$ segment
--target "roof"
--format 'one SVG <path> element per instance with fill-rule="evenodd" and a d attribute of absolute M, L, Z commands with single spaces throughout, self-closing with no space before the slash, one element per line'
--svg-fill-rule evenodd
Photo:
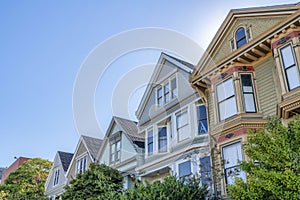
<path fill-rule="evenodd" d="M 126 135 L 134 142 L 143 142 L 146 140 L 140 135 L 138 135 L 138 133 L 137 122 L 122 118 L 114 116 L 115 117 L 113 117 L 115 121 Z"/>
<path fill-rule="evenodd" d="M 180 59 L 172 56 L 163 52 L 161 53 L 171 58 L 184 65 L 188 67 L 193 70 L 194 68 L 195 70 L 195 66 L 194 65 L 190 63 Z"/>
<path fill-rule="evenodd" d="M 59 151 L 58 150 L 58 154 L 60 158 L 64 171 L 66 172 L 68 169 L 74 154 L 72 153 L 65 152 Z"/>
<path fill-rule="evenodd" d="M 85 143 L 87 148 L 91 155 L 93 159 L 95 159 L 97 155 L 98 151 L 99 151 L 102 144 L 103 140 L 96 138 L 91 137 L 83 135 L 82 134 L 82 139 L 83 139 Z"/>

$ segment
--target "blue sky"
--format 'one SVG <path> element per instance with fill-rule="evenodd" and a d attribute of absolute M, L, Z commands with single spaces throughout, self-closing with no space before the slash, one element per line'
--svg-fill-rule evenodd
<path fill-rule="evenodd" d="M 0 132 L 1 136 L 0 155 L 0 166 L 9 166 L 14 160 L 14 156 L 39 157 L 52 160 L 57 150 L 73 152 L 77 144 L 79 137 L 73 118 L 72 103 L 73 88 L 76 77 L 81 65 L 95 47 L 112 36 L 131 29 L 149 27 L 156 27 L 169 29 L 177 31 L 189 37 L 205 49 L 228 13 L 230 9 L 254 6 L 264 6 L 291 3 L 296 3 L 297 1 L 256 0 L 248 1 L 244 0 L 234 1 L 196 1 L 109 1 L 105 3 L 101 1 L 40 1 L 36 0 L 26 1 L 1 1 L 0 12 L 1 35 L 0 40 L 0 86 L 1 95 L 0 102 Z M 115 87 L 115 80 L 121 78 L 123 74 L 137 66 L 156 62 L 160 51 L 150 50 L 135 52 L 121 57 L 113 63 L 110 68 L 99 82 L 95 98 L 95 106 L 98 119 L 103 129 L 107 127 L 111 117 L 111 89 Z M 142 93 L 138 91 L 129 110 L 131 118 L 137 105 L 135 103 Z"/>

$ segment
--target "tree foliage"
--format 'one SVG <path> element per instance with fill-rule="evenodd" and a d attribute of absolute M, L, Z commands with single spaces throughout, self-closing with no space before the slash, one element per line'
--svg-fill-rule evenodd
<path fill-rule="evenodd" d="M 174 176 L 170 176 L 161 181 L 157 181 L 152 184 L 147 183 L 137 182 L 133 188 L 126 190 L 123 194 L 121 199 L 136 200 L 136 199 L 143 200 L 178 200 L 187 199 L 200 200 L 204 200 L 208 193 L 207 186 L 201 186 L 200 181 L 201 180 L 194 177 L 189 179 L 179 179 Z"/>
<path fill-rule="evenodd" d="M 0 195 L 1 199 L 13 200 L 24 199 L 28 199 L 37 200 L 44 199 L 44 191 L 45 193 L 44 185 L 48 176 L 48 174 L 52 164 L 50 161 L 39 158 L 35 158 L 25 162 L 15 171 L 9 174 L 9 176 L 5 179 L 5 183 L 0 186 Z"/>
<path fill-rule="evenodd" d="M 232 198 L 237 199 L 287 199 L 300 199 L 300 123 L 297 119 L 292 121 L 286 126 L 283 125 L 280 120 L 276 118 L 270 119 L 265 128 L 257 131 L 250 131 L 247 144 L 244 147 L 246 154 L 251 160 L 242 162 L 241 167 L 247 174 L 247 182 L 244 182 L 240 179 L 236 179 L 235 185 L 228 186 L 229 192 Z"/>
<path fill-rule="evenodd" d="M 69 186 L 67 186 L 62 198 L 65 199 L 80 200 L 84 199 L 88 200 L 97 199 L 113 199 L 121 192 L 123 184 L 123 180 L 121 175 L 119 171 L 115 169 L 109 167 L 104 164 L 91 164 L 89 170 L 88 170 L 82 174 L 78 174 L 75 179 L 71 181 Z"/>

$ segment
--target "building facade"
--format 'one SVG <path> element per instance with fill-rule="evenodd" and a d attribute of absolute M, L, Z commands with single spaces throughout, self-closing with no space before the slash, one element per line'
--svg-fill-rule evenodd
<path fill-rule="evenodd" d="M 231 10 L 210 44 L 193 73 L 190 79 L 191 84 L 203 98 L 208 111 L 209 127 L 209 133 L 214 151 L 213 164 L 221 169 L 225 175 L 218 181 L 217 174 L 214 174 L 216 190 L 226 197 L 226 184 L 232 184 L 235 177 L 240 177 L 246 181 L 246 174 L 238 169 L 239 161 L 247 159 L 242 150 L 242 144 L 246 142 L 247 130 L 262 128 L 266 122 L 269 116 L 277 116 L 286 121 L 290 120 L 293 115 L 300 113 L 300 47 L 299 37 L 300 26 L 299 3 L 287 5 Z"/>
<path fill-rule="evenodd" d="M 28 160 L 29 160 L 32 158 L 20 157 L 18 158 L 4 171 L 2 173 L 1 183 L 3 184 L 5 180 L 9 175 L 12 171 L 13 172 L 19 168 L 22 164 Z"/>
<path fill-rule="evenodd" d="M 145 161 L 143 165 L 137 167 L 136 169 L 140 179 L 150 182 L 161 180 L 170 175 L 175 175 L 182 178 L 193 174 L 199 176 L 203 175 L 203 182 L 207 184 L 210 177 L 210 158 L 207 115 L 205 105 L 202 99 L 190 85 L 188 81 L 191 73 L 194 69 L 193 65 L 169 55 L 162 53 L 155 68 L 149 83 L 136 113 L 139 122 L 138 126 L 139 130 L 139 134 L 145 136 Z"/>

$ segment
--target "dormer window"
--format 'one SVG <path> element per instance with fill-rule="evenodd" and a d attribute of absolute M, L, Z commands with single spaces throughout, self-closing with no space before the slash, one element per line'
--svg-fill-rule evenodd
<path fill-rule="evenodd" d="M 247 43 L 246 35 L 245 30 L 243 27 L 241 27 L 236 31 L 235 35 L 236 45 L 237 49 L 241 47 L 242 46 Z"/>
<path fill-rule="evenodd" d="M 232 39 L 230 40 L 230 44 L 232 51 L 236 49 L 238 49 L 244 45 L 252 39 L 252 36 L 250 27 L 247 28 L 243 27 L 239 27 L 235 32 Z"/>
<path fill-rule="evenodd" d="M 82 158 L 77 159 L 77 168 L 76 173 L 79 174 L 84 173 L 87 169 L 87 157 L 86 155 L 84 156 L 80 157 Z"/>
<path fill-rule="evenodd" d="M 176 77 L 172 77 L 172 78 L 168 80 L 159 86 L 156 90 L 156 104 L 159 106 L 161 106 L 169 102 L 173 99 L 177 97 L 177 88 Z"/>
<path fill-rule="evenodd" d="M 56 169 L 55 172 L 54 179 L 53 186 L 56 186 L 58 184 L 59 178 L 59 169 Z"/>
<path fill-rule="evenodd" d="M 120 161 L 121 151 L 121 138 L 119 134 L 118 135 L 110 139 L 110 162 L 113 163 Z"/>

